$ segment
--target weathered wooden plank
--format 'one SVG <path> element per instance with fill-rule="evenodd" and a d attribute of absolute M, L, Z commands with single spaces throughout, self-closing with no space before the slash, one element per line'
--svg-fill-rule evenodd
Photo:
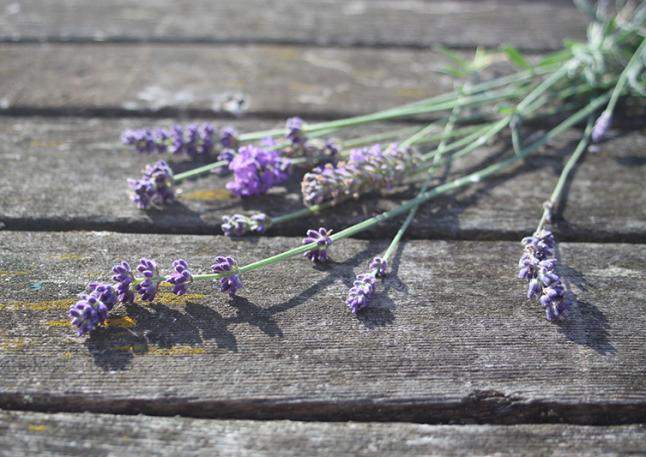
<path fill-rule="evenodd" d="M 447 60 L 430 51 L 359 49 L 330 49 L 299 47 L 259 46 L 149 46 L 89 45 L 80 47 L 67 45 L 36 45 L 14 46 L 0 44 L 0 60 L 3 64 L 0 74 L 1 109 L 6 112 L 29 113 L 45 112 L 102 113 L 143 113 L 186 112 L 213 115 L 237 109 L 237 104 L 226 103 L 234 95 L 243 97 L 250 114 L 306 114 L 364 113 L 405 103 L 452 90 L 452 80 L 435 72 Z"/>
<path fill-rule="evenodd" d="M 197 272 L 207 270 L 215 254 L 230 254 L 243 265 L 298 244 L 300 239 L 276 238 L 237 243 L 221 237 L 134 235 L 103 232 L 0 232 L 3 282 L 0 315 L 0 408 L 45 411 L 83 411 L 224 418 L 264 418 L 512 423 L 565 421 L 583 424 L 616 424 L 642 422 L 646 419 L 646 315 L 642 309 L 646 295 L 646 245 L 563 243 L 559 248 L 566 283 L 579 298 L 570 320 L 558 326 L 545 321 L 539 305 L 525 303 L 525 284 L 514 276 L 521 249 L 519 242 L 407 242 L 393 263 L 394 273 L 383 282 L 371 308 L 354 319 L 344 304 L 349 285 L 368 260 L 385 248 L 385 242 L 344 241 L 332 246 L 332 265 L 312 269 L 302 257 L 246 275 L 239 299 L 231 300 L 205 283 L 194 284 L 191 295 L 179 298 L 164 292 L 152 306 L 136 304 L 116 311 L 109 327 L 83 339 L 74 338 L 65 320 L 66 309 L 88 280 L 108 280 L 108 269 L 115 261 L 149 255 L 165 267 L 176 257 L 185 257 Z"/>
<path fill-rule="evenodd" d="M 98 2 L 69 0 L 43 3 L 35 0 L 2 0 L 0 4 L 0 41 L 120 42 L 267 43 L 348 46 L 394 46 L 419 48 L 440 44 L 459 47 L 496 46 L 502 43 L 511 43 L 530 50 L 556 49 L 564 38 L 582 38 L 585 32 L 586 16 L 575 9 L 570 1 L 491 0 L 485 1 L 431 1 L 416 0 L 403 2 L 322 0 L 303 2 L 296 0 L 281 1 L 241 0 L 234 2 L 193 1 L 189 5 L 169 0 L 144 0 L 133 4 L 124 0 L 114 0 Z"/>
<path fill-rule="evenodd" d="M 318 456 L 341 455 L 372 456 L 395 455 L 405 457 L 436 455 L 459 456 L 522 455 L 527 456 L 560 455 L 599 456 L 640 454 L 646 451 L 646 427 L 642 425 L 602 427 L 563 425 L 544 425 L 490 426 L 482 425 L 444 426 L 398 423 L 321 423 L 286 421 L 230 421 L 89 414 L 50 414 L 1 411 L 0 419 L 0 455 L 16 457 L 39 455 L 72 456 L 86 456 L 89 448 L 97 456 L 135 453 L 162 456 L 196 455 L 241 456 L 255 455 L 270 456 Z"/>
<path fill-rule="evenodd" d="M 0 126 L 0 167 L 3 177 L 0 181 L 0 220 L 9 229 L 45 230 L 80 229 L 211 234 L 218 233 L 222 215 L 261 209 L 274 216 L 302 207 L 297 175 L 286 188 L 277 188 L 268 196 L 246 200 L 231 199 L 224 188 L 227 177 L 212 176 L 183 184 L 178 204 L 161 211 L 142 212 L 129 202 L 126 178 L 137 177 L 144 164 L 157 160 L 157 156 L 140 156 L 117 143 L 124 128 L 157 125 L 170 125 L 168 121 L 133 119 L 72 119 L 6 118 Z M 547 151 L 499 178 L 481 183 L 468 190 L 437 200 L 421 209 L 410 231 L 410 236 L 420 238 L 504 239 L 517 240 L 533 231 L 540 215 L 541 206 L 555 185 L 564 155 L 574 147 L 570 143 L 567 148 Z M 589 153 L 575 174 L 575 178 L 567 188 L 567 199 L 561 219 L 555 224 L 560 237 L 564 239 L 643 242 L 646 238 L 646 207 L 638 203 L 644 199 L 643 177 L 646 154 L 646 137 L 638 130 L 602 144 L 598 153 Z M 357 203 L 349 203 L 316 217 L 294 221 L 276 227 L 272 234 L 302 235 L 308 227 L 322 224 L 339 229 L 390 208 L 397 202 L 414 195 L 410 190 L 388 198 L 367 198 Z M 396 219 L 364 235 L 369 237 L 390 235 L 397 230 L 400 222 Z M 250 121 L 233 123 L 242 131 L 273 127 L 280 123 Z M 483 159 L 482 152 L 476 158 L 455 163 L 455 171 L 475 166 Z M 173 157 L 173 167 L 185 171 L 191 164 Z M 575 131 L 565 139 L 575 140 Z M 378 130 L 385 128 L 380 125 L 372 128 Z"/>

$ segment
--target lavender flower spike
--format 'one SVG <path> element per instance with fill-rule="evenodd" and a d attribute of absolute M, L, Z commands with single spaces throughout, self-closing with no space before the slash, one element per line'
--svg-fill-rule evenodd
<path fill-rule="evenodd" d="M 174 270 L 166 281 L 173 285 L 173 292 L 178 296 L 186 293 L 189 285 L 193 282 L 193 278 L 186 261 L 182 259 L 174 260 L 172 264 Z"/>
<path fill-rule="evenodd" d="M 393 144 L 382 150 L 381 145 L 377 144 L 369 148 L 351 150 L 349 161 L 345 162 L 339 162 L 336 166 L 330 163 L 320 166 L 305 174 L 301 184 L 304 204 L 308 206 L 330 201 L 334 204 L 349 198 L 357 198 L 364 193 L 385 188 L 390 188 L 402 182 L 407 175 L 411 173 L 420 159 L 419 154 L 408 148 L 402 149 Z"/>
<path fill-rule="evenodd" d="M 271 225 L 271 218 L 263 213 L 258 213 L 248 216 L 237 214 L 230 216 L 227 215 L 223 216 L 223 224 L 221 225 L 224 235 L 231 237 L 239 237 L 252 232 L 260 234 L 264 233 Z"/>
<path fill-rule="evenodd" d="M 68 313 L 72 324 L 78 327 L 78 335 L 80 336 L 91 331 L 100 325 L 104 325 L 106 319 L 109 311 L 113 308 L 117 301 L 117 297 L 111 285 L 93 282 L 88 285 L 88 293 L 83 293 L 79 295 L 80 300 L 71 306 Z"/>
<path fill-rule="evenodd" d="M 117 282 L 116 287 L 117 299 L 122 303 L 132 303 L 134 300 L 134 294 L 132 291 L 130 286 L 134 279 L 130 265 L 125 261 L 123 261 L 112 268 L 112 279 Z"/>
<path fill-rule="evenodd" d="M 142 300 L 151 301 L 155 299 L 159 284 L 159 272 L 156 263 L 152 260 L 144 258 L 141 258 L 136 270 L 143 275 L 144 280 L 135 286 L 136 290 L 142 296 Z"/>
<path fill-rule="evenodd" d="M 376 282 L 375 275 L 371 273 L 359 274 L 356 278 L 351 289 L 350 289 L 346 303 L 350 308 L 352 313 L 355 314 L 359 311 L 367 306 L 370 298 L 373 296 L 376 289 Z"/>
<path fill-rule="evenodd" d="M 602 141 L 605 137 L 607 132 L 611 125 L 612 121 L 612 113 L 608 111 L 604 111 L 597 119 L 593 127 L 591 138 L 594 143 L 598 143 Z"/>
<path fill-rule="evenodd" d="M 238 264 L 232 257 L 226 256 L 218 256 L 214 260 L 214 264 L 211 266 L 213 273 L 238 272 Z M 238 289 L 242 288 L 242 283 L 238 274 L 235 273 L 219 279 L 220 288 L 221 292 L 228 292 L 230 297 L 234 297 Z"/>
<path fill-rule="evenodd" d="M 330 237 L 332 231 L 322 227 L 317 230 L 309 229 L 306 234 L 307 236 L 303 240 L 304 245 L 316 243 L 317 247 L 305 253 L 304 256 L 308 258 L 313 262 L 325 263 L 328 259 L 327 248 L 331 245 L 333 241 Z"/>
<path fill-rule="evenodd" d="M 560 277 L 556 272 L 557 259 L 553 257 L 556 242 L 552 233 L 546 230 L 542 230 L 529 237 L 523 239 L 524 252 L 519 262 L 519 270 L 518 277 L 528 281 L 528 289 L 527 293 L 528 299 L 538 298 L 545 311 L 547 320 L 552 321 L 567 314 L 572 303 L 565 297 L 565 290 Z"/>

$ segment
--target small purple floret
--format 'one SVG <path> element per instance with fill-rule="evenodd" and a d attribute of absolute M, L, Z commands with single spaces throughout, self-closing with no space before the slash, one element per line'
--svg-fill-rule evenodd
<path fill-rule="evenodd" d="M 161 160 L 145 167 L 143 177 L 138 180 L 129 179 L 128 184 L 133 192 L 131 199 L 140 209 L 147 209 L 154 205 L 162 205 L 167 204 L 175 200 L 175 195 L 173 187 L 173 173 L 166 161 Z"/>
<path fill-rule="evenodd" d="M 223 224 L 221 225 L 224 235 L 231 237 L 239 237 L 252 232 L 260 234 L 264 233 L 271 224 L 271 220 L 265 213 L 257 213 L 250 216 L 235 214 L 233 216 L 223 215 Z"/>
<path fill-rule="evenodd" d="M 238 135 L 236 129 L 232 127 L 225 127 L 220 130 L 220 144 L 226 149 L 236 149 L 239 144 Z"/>
<path fill-rule="evenodd" d="M 193 278 L 186 261 L 182 259 L 174 260 L 172 264 L 174 270 L 166 281 L 173 285 L 173 292 L 177 295 L 182 295 L 186 293 L 189 285 L 193 282 Z"/>
<path fill-rule="evenodd" d="M 307 235 L 303 240 L 304 245 L 316 243 L 317 247 L 307 252 L 303 255 L 308 258 L 313 262 L 317 262 L 322 263 L 327 261 L 329 257 L 328 258 L 327 248 L 331 245 L 333 241 L 330 237 L 332 231 L 322 227 L 317 230 L 309 229 L 306 234 Z"/>
<path fill-rule="evenodd" d="M 375 272 L 374 273 L 377 278 L 381 278 L 386 276 L 386 272 L 388 267 L 388 263 L 387 260 L 378 256 L 373 258 L 368 267 Z"/>
<path fill-rule="evenodd" d="M 368 273 L 366 274 L 360 274 L 356 276 L 353 286 L 350 290 L 348 296 L 346 303 L 350 308 L 352 313 L 355 314 L 359 311 L 367 306 L 370 299 L 374 294 L 376 287 L 376 280 L 374 274 Z"/>
<path fill-rule="evenodd" d="M 152 260 L 144 258 L 141 258 L 136 270 L 143 274 L 143 281 L 136 285 L 136 289 L 144 301 L 151 301 L 155 299 L 159 284 L 158 276 L 159 278 L 159 272 L 156 263 Z"/>
<path fill-rule="evenodd" d="M 216 256 L 214 260 L 214 264 L 211 266 L 213 273 L 236 272 L 238 269 L 238 264 L 232 257 L 226 256 Z M 227 292 L 232 297 L 234 297 L 238 289 L 242 288 L 242 283 L 239 275 L 235 273 L 219 279 L 220 289 L 221 292 Z"/>
<path fill-rule="evenodd" d="M 132 291 L 130 286 L 134 279 L 131 268 L 128 262 L 123 261 L 112 268 L 113 275 L 112 278 L 117 283 L 115 286 L 116 291 L 119 302 L 124 303 L 132 303 L 134 300 L 134 294 Z"/>
<path fill-rule="evenodd" d="M 88 293 L 83 293 L 79 295 L 80 300 L 70 307 L 68 314 L 71 319 L 71 323 L 78 328 L 78 336 L 82 335 L 91 331 L 97 327 L 104 324 L 109 312 L 117 302 L 117 297 L 113 288 L 110 284 L 91 282 L 88 286 Z"/>
<path fill-rule="evenodd" d="M 303 134 L 303 127 L 304 123 L 302 119 L 298 117 L 294 117 L 287 119 L 286 124 L 287 133 L 286 136 L 293 144 L 302 144 L 307 140 Z"/>

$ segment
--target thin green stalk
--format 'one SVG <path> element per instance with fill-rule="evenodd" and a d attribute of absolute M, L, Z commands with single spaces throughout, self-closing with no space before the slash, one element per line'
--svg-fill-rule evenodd
<path fill-rule="evenodd" d="M 640 58 L 642 53 L 646 51 L 646 38 L 642 39 L 641 43 L 634 53 L 626 66 L 623 70 L 619 77 L 616 85 L 612 93 L 612 95 L 605 110 L 603 110 L 611 116 L 615 108 L 616 104 L 624 89 L 632 66 L 636 64 Z"/>
<path fill-rule="evenodd" d="M 186 179 L 206 173 L 212 171 L 213 169 L 227 165 L 229 163 L 226 161 L 219 161 L 209 164 L 181 173 L 179 173 L 173 176 L 173 182 L 178 183 Z"/>
<path fill-rule="evenodd" d="M 552 208 L 557 204 L 565 184 L 573 168 L 585 151 L 589 143 L 594 123 L 592 121 L 592 117 L 590 117 L 586 128 L 583 135 L 576 148 L 566 163 L 560 175 L 556 185 L 548 201 L 548 205 L 544 210 L 540 221 L 535 232 L 539 232 L 544 226 L 550 218 Z"/>

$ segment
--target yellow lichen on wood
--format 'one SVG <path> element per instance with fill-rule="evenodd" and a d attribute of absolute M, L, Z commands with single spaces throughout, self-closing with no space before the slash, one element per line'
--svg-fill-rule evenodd
<path fill-rule="evenodd" d="M 30 272 L 26 271 L 0 271 L 0 277 L 10 277 L 21 276 L 25 276 L 30 274 Z"/>
<path fill-rule="evenodd" d="M 43 432 L 47 430 L 47 425 L 41 424 L 32 424 L 28 425 L 28 430 L 34 432 Z"/>
<path fill-rule="evenodd" d="M 13 352 L 20 351 L 24 349 L 26 345 L 25 339 L 21 338 L 9 338 L 0 342 L 0 351 Z"/>
<path fill-rule="evenodd" d="M 233 198 L 228 190 L 224 189 L 214 189 L 210 190 L 197 190 L 188 192 L 181 194 L 181 200 L 198 201 L 223 201 L 230 200 Z"/>
<path fill-rule="evenodd" d="M 112 350 L 122 352 L 127 352 L 135 354 L 158 356 L 188 356 L 204 354 L 206 353 L 206 349 L 202 347 L 197 347 L 182 345 L 175 346 L 167 348 L 163 348 L 141 344 L 134 344 L 132 345 L 125 345 L 112 347 Z"/>

